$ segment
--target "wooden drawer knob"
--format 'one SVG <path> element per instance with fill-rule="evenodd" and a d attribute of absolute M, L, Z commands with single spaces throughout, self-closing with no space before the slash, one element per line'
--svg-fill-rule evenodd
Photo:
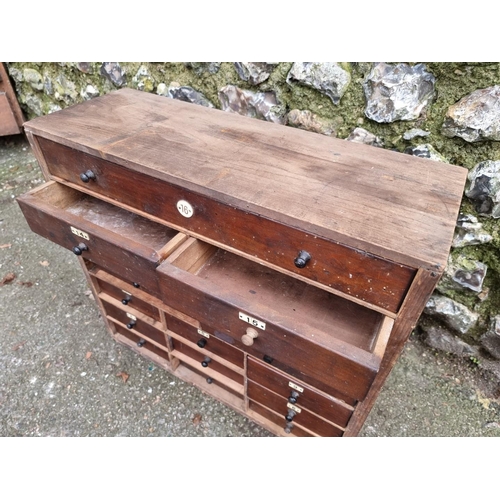
<path fill-rule="evenodd" d="M 292 391 L 288 399 L 288 401 L 292 404 L 296 404 L 300 394 L 298 392 L 294 391 Z"/>
<path fill-rule="evenodd" d="M 81 174 L 80 173 L 80 178 L 84 183 L 88 183 L 91 180 L 95 180 L 96 178 L 96 177 L 93 171 L 89 170 L 87 170 L 87 171 Z"/>
<path fill-rule="evenodd" d="M 305 267 L 307 263 L 311 258 L 310 254 L 306 251 L 305 250 L 301 250 L 296 258 L 295 257 L 294 263 L 297 268 L 303 268 Z"/>
<path fill-rule="evenodd" d="M 73 247 L 73 249 L 72 250 L 75 255 L 81 255 L 83 251 L 87 251 L 88 249 L 87 245 L 84 243 L 79 243 L 77 246 Z"/>
<path fill-rule="evenodd" d="M 248 346 L 252 346 L 254 342 L 254 338 L 255 339 L 258 337 L 259 333 L 257 330 L 251 327 L 246 328 L 246 333 L 242 336 L 241 340 L 244 345 Z"/>

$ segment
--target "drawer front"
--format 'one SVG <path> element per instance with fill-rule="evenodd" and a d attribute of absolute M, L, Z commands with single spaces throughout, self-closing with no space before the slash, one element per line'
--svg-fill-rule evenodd
<path fill-rule="evenodd" d="M 105 300 L 101 300 L 103 306 L 107 315 L 111 317 L 130 328 L 129 329 L 137 332 L 143 336 L 147 337 L 152 340 L 165 347 L 167 347 L 167 343 L 165 335 L 161 330 L 150 324 L 143 318 L 139 317 L 140 313 L 130 308 L 128 311 L 121 309 L 115 305 Z"/>
<path fill-rule="evenodd" d="M 135 343 L 138 348 L 140 348 L 135 350 L 147 356 L 149 352 L 158 356 L 164 360 L 168 362 L 169 361 L 169 357 L 168 353 L 155 345 L 148 341 L 144 342 L 144 339 L 134 333 L 134 332 L 114 323 L 113 322 L 113 327 L 116 332 L 120 335 Z"/>
<path fill-rule="evenodd" d="M 184 229 L 196 236 L 215 241 L 229 249 L 235 249 L 263 262 L 295 274 L 304 279 L 313 281 L 392 312 L 397 312 L 415 275 L 415 270 L 301 230 L 238 208 L 178 186 L 120 166 L 106 160 L 70 148 L 40 137 L 38 140 L 51 174 L 79 186 L 159 218 L 174 227 Z M 187 201 L 194 211 L 190 217 L 181 216 L 176 204 L 182 200 Z M 302 250 L 311 256 L 303 269 L 296 266 L 295 261 Z M 84 183 L 79 177 L 89 169 L 95 174 L 95 179 Z"/>
<path fill-rule="evenodd" d="M 230 290 L 223 290 L 173 266 L 165 262 L 157 270 L 165 304 L 200 321 L 202 329 L 259 359 L 268 361 L 277 368 L 313 386 L 331 388 L 353 399 L 363 399 L 367 392 L 378 370 L 380 360 L 371 354 L 344 343 L 339 343 L 336 351 L 272 323 L 272 309 L 264 311 L 262 315 L 257 315 L 249 308 L 249 304 L 233 294 Z M 258 330 L 259 335 L 250 347 L 241 340 L 246 335 L 249 325 L 239 317 L 241 313 L 265 323 L 265 330 Z"/>
<path fill-rule="evenodd" d="M 299 405 L 295 405 L 296 412 L 287 406 L 287 400 L 277 395 L 265 388 L 249 380 L 247 386 L 247 394 L 250 399 L 278 413 L 283 415 L 283 427 L 286 428 L 287 424 L 297 423 L 304 427 L 321 436 L 330 437 L 337 437 L 342 435 L 343 431 L 337 427 L 327 422 L 303 409 Z M 285 417 L 289 417 L 288 421 Z"/>
<path fill-rule="evenodd" d="M 32 231 L 49 240 L 67 249 L 74 251 L 75 247 L 80 247 L 79 253 L 87 260 L 99 265 L 113 274 L 131 283 L 136 283 L 140 288 L 157 297 L 159 296 L 159 289 L 155 270 L 159 262 L 158 256 L 153 249 L 136 242 L 122 238 L 118 235 L 61 208 L 40 196 L 37 190 L 33 191 L 21 196 L 17 200 Z M 54 197 L 58 195 L 59 186 L 49 183 L 44 189 L 46 195 L 53 187 Z M 169 241 L 166 237 L 165 244 Z"/>
<path fill-rule="evenodd" d="M 212 370 L 242 385 L 243 385 L 243 376 L 240 374 L 235 372 L 226 366 L 213 359 L 210 355 L 210 353 L 195 350 L 176 339 L 172 339 L 172 343 L 174 350 L 171 354 L 175 357 L 177 352 L 189 357 L 194 362 L 193 365 L 201 374 L 207 373 L 206 377 L 209 377 Z"/>
<path fill-rule="evenodd" d="M 285 433 L 295 437 L 313 437 L 314 435 L 307 431 L 295 425 L 286 427 L 284 423 L 283 417 L 277 415 L 265 407 L 253 401 L 249 401 L 249 410 L 263 417 L 274 424 L 285 430 Z"/>
<path fill-rule="evenodd" d="M 110 296 L 121 302 L 125 305 L 129 306 L 135 310 L 139 311 L 158 322 L 161 320 L 159 311 L 157 308 L 136 296 L 136 289 L 131 285 L 126 288 L 119 288 L 104 280 L 96 278 L 97 283 L 100 291 L 104 292 Z"/>
<path fill-rule="evenodd" d="M 177 334 L 197 345 L 201 353 L 205 353 L 208 357 L 212 353 L 225 359 L 231 363 L 241 368 L 244 368 L 244 356 L 243 352 L 221 341 L 214 336 L 207 333 L 203 335 L 198 332 L 199 329 L 169 314 L 165 314 L 167 323 L 167 328 Z"/>
<path fill-rule="evenodd" d="M 313 389 L 303 385 L 300 381 L 291 378 L 249 357 L 248 362 L 248 378 L 260 385 L 287 399 L 293 404 L 298 404 L 299 406 L 319 415 L 326 419 L 342 427 L 346 426 L 353 412 L 353 408 L 341 403 L 341 402 L 321 394 Z"/>

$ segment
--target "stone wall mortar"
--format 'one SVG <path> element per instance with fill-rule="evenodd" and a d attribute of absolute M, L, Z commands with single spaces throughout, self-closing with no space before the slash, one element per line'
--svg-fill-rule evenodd
<path fill-rule="evenodd" d="M 267 62 L 263 63 L 201 62 L 158 63 L 142 62 L 62 62 L 58 63 L 12 62 L 6 64 L 27 119 L 43 115 L 123 87 L 129 87 L 224 110 L 303 129 L 333 137 L 356 141 L 466 167 L 469 171 L 469 180 L 464 192 L 459 220 L 447 269 L 416 330 L 432 347 L 467 357 L 496 373 L 500 373 L 499 356 L 496 342 L 500 313 L 500 162 L 500 125 L 500 63 L 331 63 Z M 467 328 L 453 326 L 466 324 Z"/>

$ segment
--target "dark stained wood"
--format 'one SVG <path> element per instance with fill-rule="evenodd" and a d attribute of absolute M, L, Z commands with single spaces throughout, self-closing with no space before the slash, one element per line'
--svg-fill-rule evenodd
<path fill-rule="evenodd" d="M 97 278 L 97 285 L 100 289 L 102 291 L 108 295 L 120 301 L 123 299 L 129 299 L 128 305 L 129 307 L 139 311 L 159 322 L 161 320 L 159 310 L 149 302 L 143 300 L 137 296 L 137 289 L 130 285 L 124 284 L 126 286 L 118 286 L 109 282 L 116 280 L 112 276 L 108 275 L 109 279 L 106 280 Z"/>
<path fill-rule="evenodd" d="M 293 328 L 286 328 L 286 315 L 282 315 L 273 308 L 272 304 L 260 304 L 239 297 L 234 291 L 220 287 L 215 283 L 203 280 L 174 266 L 166 261 L 157 268 L 160 285 L 165 303 L 175 309 L 190 315 L 207 326 L 207 331 L 218 336 L 218 332 L 223 332 L 224 336 L 232 339 L 233 345 L 261 359 L 265 356 L 273 357 L 273 365 L 308 383 L 320 382 L 352 398 L 359 399 L 364 397 L 378 369 L 380 360 L 370 353 L 336 338 L 334 325 L 331 332 L 324 332 L 314 329 L 308 329 L 298 332 Z M 239 319 L 239 311 L 266 322 L 266 329 L 251 347 L 246 346 L 240 341 L 248 324 Z"/>
<path fill-rule="evenodd" d="M 147 341 L 140 347 L 137 346 L 137 343 L 143 338 L 131 330 L 129 330 L 124 326 L 115 322 L 112 322 L 113 328 L 118 334 L 132 342 L 134 344 L 131 346 L 138 353 L 144 356 L 149 357 L 150 353 L 168 362 L 169 360 L 169 356 L 168 352 L 158 347 L 152 343 Z M 156 362 L 157 361 L 153 356 L 152 360 Z"/>
<path fill-rule="evenodd" d="M 176 184 L 239 208 L 305 231 L 411 267 L 423 266 L 444 268 L 467 173 L 466 169 L 328 137 L 301 130 L 270 123 L 129 89 L 123 89 L 54 114 L 32 120 L 25 128 L 36 134 Z"/>
<path fill-rule="evenodd" d="M 231 363 L 242 368 L 244 367 L 244 357 L 243 352 L 212 336 L 207 338 L 197 332 L 197 328 L 194 327 L 173 316 L 166 314 L 167 326 L 170 334 L 174 332 L 195 345 L 199 352 L 208 356 L 214 355 L 222 357 Z M 204 347 L 198 347 L 198 341 L 204 341 Z"/>
<path fill-rule="evenodd" d="M 172 352 L 173 356 L 177 356 L 181 353 L 193 360 L 200 373 L 206 373 L 207 378 L 212 374 L 212 370 L 236 382 L 242 386 L 244 378 L 241 374 L 231 369 L 227 366 L 221 363 L 202 350 L 196 350 L 190 347 L 183 342 L 176 339 L 173 339 L 174 350 Z M 210 360 L 205 368 L 202 366 L 202 362 L 209 357 Z"/>
<path fill-rule="evenodd" d="M 32 230 L 38 234 L 70 250 L 81 243 L 87 244 L 88 250 L 82 253 L 86 259 L 92 261 L 132 282 L 137 282 L 145 290 L 155 296 L 159 295 L 155 267 L 167 256 L 162 253 L 163 247 L 178 234 L 174 231 L 137 216 L 130 218 L 127 212 L 99 200 L 90 198 L 58 184 L 49 183 L 18 198 L 18 202 Z M 91 236 L 88 240 L 71 232 L 72 227 L 84 232 Z"/>
<path fill-rule="evenodd" d="M 271 430 L 276 434 L 283 436 L 304 437 L 315 437 L 317 435 L 310 432 L 295 424 L 289 433 L 283 432 L 284 428 L 283 417 L 274 413 L 267 408 L 252 401 L 249 401 L 249 408 L 248 413 L 251 418 L 258 421 L 257 416 L 263 416 L 264 421 L 271 422 L 281 431 L 279 434 L 277 429 L 272 428 Z"/>
<path fill-rule="evenodd" d="M 179 228 L 201 238 L 207 238 L 233 250 L 237 250 L 264 263 L 276 266 L 313 283 L 320 284 L 392 312 L 397 311 L 415 274 L 414 269 L 374 256 L 317 236 L 310 232 L 287 226 L 247 210 L 242 210 L 224 203 L 157 179 L 153 183 L 149 176 L 119 166 L 110 162 L 40 138 L 39 143 L 52 175 L 105 196 L 109 199 L 126 203 L 147 215 L 154 216 L 175 228 Z M 187 200 L 193 206 L 195 215 L 187 219 L 180 214 L 176 207 L 177 200 Z M 302 269 L 296 268 L 294 261 L 300 250 L 306 250 L 311 256 L 311 261 Z M 87 183 L 81 181 L 80 174 L 92 169 L 97 178 Z"/>
<path fill-rule="evenodd" d="M 103 293 L 102 292 L 99 296 L 107 316 L 111 317 L 124 325 L 135 323 L 132 330 L 140 336 L 148 338 L 164 347 L 167 347 L 167 343 L 164 331 L 161 330 L 161 323 L 149 318 L 138 311 L 126 306 L 123 306 L 120 302 L 116 301 L 111 297 Z M 136 319 L 134 320 L 128 315 L 133 315 Z"/>
<path fill-rule="evenodd" d="M 297 404 L 301 407 L 321 416 L 327 420 L 329 420 L 341 427 L 346 426 L 353 412 L 353 408 L 338 400 L 326 395 L 321 394 L 316 390 L 264 364 L 259 362 L 252 358 L 248 358 L 248 362 L 247 375 L 249 379 L 283 397 L 288 399 L 294 389 L 290 387 L 289 382 L 296 384 L 302 388 L 304 392 L 297 392 L 299 395 Z"/>
<path fill-rule="evenodd" d="M 112 335 L 121 342 L 279 435 L 284 435 L 290 381 L 305 388 L 295 405 L 303 410 L 295 416 L 291 435 L 357 436 L 445 266 L 467 173 L 465 169 L 323 136 L 127 89 L 28 122 L 25 129 L 45 176 L 53 181 L 21 197 L 18 201 L 33 231 L 69 249 L 81 242 L 90 248 L 79 258 Z M 185 219 L 176 208 L 178 200 L 187 200 L 195 210 L 193 216 Z M 302 270 L 293 265 L 299 251 L 307 251 L 312 257 Z M 96 179 L 84 184 L 79 176 L 91 169 Z M 249 346 L 247 336 L 250 321 L 258 335 Z M 125 289 L 133 296 L 129 304 L 121 304 Z M 130 319 L 133 313 L 136 323 L 131 331 L 125 327 Z M 200 348 L 201 330 L 210 336 Z M 207 355 L 211 360 L 206 369 L 200 364 Z M 130 283 L 141 283 L 135 294 Z M 143 347 L 136 346 L 139 339 L 147 339 Z"/>
<path fill-rule="evenodd" d="M 283 428 L 286 424 L 285 416 L 288 412 L 287 403 L 286 399 L 249 380 L 247 387 L 248 396 L 251 400 L 255 401 L 272 410 L 283 415 Z M 337 437 L 343 435 L 343 430 L 325 421 L 302 408 L 302 411 L 295 416 L 293 421 L 321 436 L 330 437 Z"/>

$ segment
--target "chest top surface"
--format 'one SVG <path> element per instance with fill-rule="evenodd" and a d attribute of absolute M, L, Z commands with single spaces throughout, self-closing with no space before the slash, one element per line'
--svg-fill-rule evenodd
<path fill-rule="evenodd" d="M 24 127 L 29 132 L 126 167 L 193 190 L 239 208 L 389 259 L 415 265 L 445 267 L 467 174 L 464 168 L 363 145 L 129 89 L 123 89 L 30 121 Z"/>

